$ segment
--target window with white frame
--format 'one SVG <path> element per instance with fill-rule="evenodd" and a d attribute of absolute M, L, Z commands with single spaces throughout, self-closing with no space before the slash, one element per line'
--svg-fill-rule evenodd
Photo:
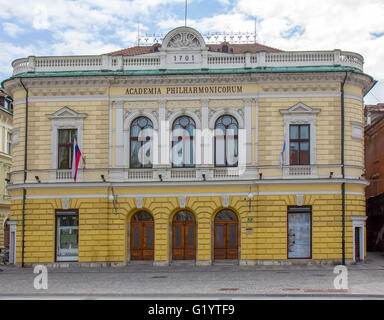
<path fill-rule="evenodd" d="M 237 166 L 238 158 L 238 122 L 233 116 L 229 115 L 223 115 L 216 120 L 215 127 L 215 167 L 233 167 Z"/>
<path fill-rule="evenodd" d="M 191 117 L 187 116 L 182 116 L 173 121 L 172 132 L 172 163 L 173 167 L 178 167 L 182 168 L 193 167 L 195 166 L 195 159 L 194 155 L 195 145 L 194 140 L 196 125 L 194 121 Z"/>
<path fill-rule="evenodd" d="M 320 110 L 321 109 L 313 109 L 303 103 L 299 103 L 288 109 L 283 109 L 279 111 L 283 115 L 284 121 L 284 139 L 287 146 L 285 149 L 283 156 L 283 166 L 298 165 L 312 165 L 316 164 L 316 117 Z"/>
<path fill-rule="evenodd" d="M 130 168 L 152 168 L 152 155 L 153 143 L 152 139 L 153 135 L 153 125 L 152 121 L 148 117 L 140 116 L 134 120 L 131 124 L 130 131 Z"/>
<path fill-rule="evenodd" d="M 73 145 L 76 138 L 77 140 L 77 129 L 58 129 L 58 164 L 57 168 L 60 169 L 71 169 L 72 167 L 73 149 Z"/>
<path fill-rule="evenodd" d="M 54 113 L 46 116 L 51 120 L 51 168 L 57 170 L 67 170 L 71 169 L 72 162 L 73 142 L 75 138 L 81 150 L 82 149 L 83 131 L 83 124 L 84 120 L 87 116 L 87 114 L 78 113 L 68 107 L 64 107 Z M 56 179 L 55 173 L 52 173 L 51 179 Z M 79 172 L 79 178 L 81 178 L 81 172 Z"/>

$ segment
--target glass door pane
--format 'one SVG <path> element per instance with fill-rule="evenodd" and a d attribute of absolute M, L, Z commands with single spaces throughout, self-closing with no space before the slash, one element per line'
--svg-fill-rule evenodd
<path fill-rule="evenodd" d="M 230 224 L 228 225 L 229 229 L 229 247 L 236 248 L 237 244 L 237 225 L 233 224 Z"/>
<path fill-rule="evenodd" d="M 141 230 L 140 225 L 135 225 L 133 229 L 133 248 L 138 249 L 140 248 L 140 238 Z"/>
<path fill-rule="evenodd" d="M 178 248 L 182 247 L 182 226 L 178 225 L 176 225 L 174 229 L 174 231 L 175 247 Z"/>
<path fill-rule="evenodd" d="M 145 229 L 145 248 L 152 248 L 153 246 L 153 227 L 151 226 L 146 226 Z"/>
<path fill-rule="evenodd" d="M 190 247 L 194 247 L 195 245 L 195 227 L 193 226 L 188 226 L 188 227 L 187 231 L 188 229 L 187 242 L 187 246 Z"/>
<path fill-rule="evenodd" d="M 225 246 L 224 239 L 224 226 L 222 225 L 216 225 L 215 228 L 216 234 L 215 241 L 215 245 L 218 247 L 223 247 Z"/>

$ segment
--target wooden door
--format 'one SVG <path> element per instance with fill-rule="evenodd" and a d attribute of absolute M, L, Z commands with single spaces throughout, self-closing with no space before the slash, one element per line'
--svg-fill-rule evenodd
<path fill-rule="evenodd" d="M 172 260 L 196 260 L 196 225 L 195 221 L 174 221 L 172 231 Z"/>
<path fill-rule="evenodd" d="M 154 260 L 154 225 L 153 221 L 131 221 L 131 260 Z"/>
<path fill-rule="evenodd" d="M 214 227 L 214 259 L 238 259 L 238 222 L 233 220 L 227 221 L 222 220 L 215 222 Z"/>

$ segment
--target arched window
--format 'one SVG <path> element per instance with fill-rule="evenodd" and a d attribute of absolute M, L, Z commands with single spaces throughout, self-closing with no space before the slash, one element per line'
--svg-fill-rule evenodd
<path fill-rule="evenodd" d="M 194 138 L 196 125 L 193 119 L 187 116 L 181 116 L 174 121 L 172 129 L 172 145 L 173 167 L 183 167 L 183 168 L 195 166 L 194 157 Z"/>
<path fill-rule="evenodd" d="M 186 210 L 181 210 L 183 211 L 180 211 L 174 216 L 173 221 L 195 221 L 195 219 L 194 215 L 190 212 Z"/>
<path fill-rule="evenodd" d="M 132 123 L 130 129 L 130 168 L 152 168 L 152 164 L 153 136 L 153 125 L 151 120 L 146 117 L 141 116 L 135 119 Z"/>
<path fill-rule="evenodd" d="M 136 222 L 143 221 L 153 221 L 153 219 L 152 215 L 145 211 L 139 211 L 132 217 L 132 221 Z"/>
<path fill-rule="evenodd" d="M 223 115 L 216 120 L 215 127 L 215 165 L 219 167 L 236 167 L 238 163 L 238 123 L 236 119 L 232 116 L 228 115 Z"/>
<path fill-rule="evenodd" d="M 232 220 L 236 221 L 237 219 L 237 218 L 236 214 L 232 211 L 227 209 L 223 209 L 216 215 L 215 220 Z"/>

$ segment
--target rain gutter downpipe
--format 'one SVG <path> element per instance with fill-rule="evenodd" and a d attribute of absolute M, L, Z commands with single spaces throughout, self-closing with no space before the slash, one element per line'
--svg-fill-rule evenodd
<path fill-rule="evenodd" d="M 27 177 L 27 159 L 28 137 L 28 102 L 29 94 L 28 90 L 23 83 L 21 78 L 19 78 L 21 84 L 26 92 L 25 105 L 25 135 L 24 156 L 24 179 L 23 194 L 22 215 L 22 267 L 24 267 L 24 259 L 25 239 L 25 212 L 26 194 L 26 190 L 25 185 Z"/>
<path fill-rule="evenodd" d="M 345 265 L 345 194 L 345 149 L 344 151 L 345 145 L 345 100 L 344 102 L 345 96 L 344 88 L 348 75 L 346 71 L 344 79 L 341 85 L 341 159 L 342 179 L 343 181 L 341 186 L 342 190 L 342 246 L 342 265 Z"/>

